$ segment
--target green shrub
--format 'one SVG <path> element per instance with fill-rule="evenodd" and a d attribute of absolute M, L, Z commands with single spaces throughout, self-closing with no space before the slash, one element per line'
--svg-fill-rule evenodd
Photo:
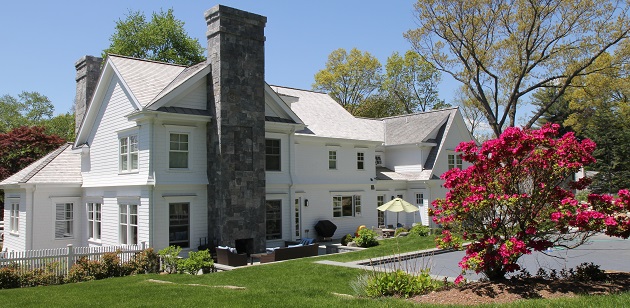
<path fill-rule="evenodd" d="M 64 282 L 64 276 L 56 274 L 58 271 L 60 266 L 59 262 L 51 262 L 46 264 L 43 268 L 38 268 L 22 273 L 19 278 L 21 287 L 44 286 L 50 285 L 61 284 Z"/>
<path fill-rule="evenodd" d="M 376 246 L 379 244 L 377 240 L 377 233 L 374 231 L 370 229 L 365 228 L 358 231 L 358 237 L 354 238 L 354 242 L 360 247 L 364 247 L 365 248 L 369 247 Z"/>
<path fill-rule="evenodd" d="M 600 266 L 593 263 L 585 263 L 587 262 L 579 264 L 581 265 L 576 266 L 575 271 L 572 277 L 575 280 L 584 282 L 589 281 L 601 281 L 606 279 L 606 275 L 604 271 L 600 269 Z"/>
<path fill-rule="evenodd" d="M 188 258 L 180 260 L 179 264 L 179 268 L 183 271 L 190 274 L 195 275 L 201 270 L 205 273 L 209 272 L 214 268 L 214 263 L 210 253 L 208 250 L 202 250 L 197 252 L 191 251 Z"/>
<path fill-rule="evenodd" d="M 90 260 L 86 257 L 80 257 L 70 269 L 68 274 L 65 278 L 65 282 L 71 283 L 94 280 L 98 278 L 95 277 L 101 277 L 103 276 L 101 267 L 99 262 Z"/>
<path fill-rule="evenodd" d="M 353 241 L 353 235 L 351 234 L 346 234 L 341 240 L 341 245 L 343 246 L 347 246 L 348 243 Z"/>
<path fill-rule="evenodd" d="M 396 237 L 402 232 L 408 232 L 408 230 L 407 229 L 403 227 L 400 227 L 396 229 L 395 232 L 394 236 Z"/>
<path fill-rule="evenodd" d="M 427 226 L 420 224 L 418 224 L 414 226 L 409 230 L 410 234 L 412 234 L 424 237 L 428 236 L 430 233 L 430 228 Z"/>
<path fill-rule="evenodd" d="M 178 273 L 179 254 L 181 253 L 182 248 L 178 246 L 169 246 L 159 251 L 158 253 L 162 261 L 163 266 L 162 270 L 168 273 Z"/>
<path fill-rule="evenodd" d="M 440 285 L 439 283 L 431 279 L 428 269 L 424 269 L 417 275 L 409 274 L 399 269 L 392 272 L 372 272 L 368 278 L 365 293 L 368 297 L 395 296 L 405 297 L 406 298 L 417 295 L 425 294 L 437 289 Z"/>
<path fill-rule="evenodd" d="M 16 270 L 15 266 L 10 266 L 6 267 L 0 268 L 0 289 L 20 288 L 20 278 Z"/>
<path fill-rule="evenodd" d="M 122 267 L 120 262 L 120 258 L 118 256 L 119 251 L 116 252 L 110 252 L 103 254 L 102 258 L 99 265 L 101 266 L 100 275 L 95 278 L 98 279 L 103 279 L 111 277 L 116 277 L 125 276 L 131 273 L 123 273 Z"/>
<path fill-rule="evenodd" d="M 155 273 L 159 271 L 159 257 L 153 248 L 148 248 L 136 254 L 134 258 L 131 262 L 132 273 L 136 274 Z"/>

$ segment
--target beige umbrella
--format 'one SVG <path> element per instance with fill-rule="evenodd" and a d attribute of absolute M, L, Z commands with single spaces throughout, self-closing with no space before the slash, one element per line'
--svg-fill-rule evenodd
<path fill-rule="evenodd" d="M 397 226 L 398 224 L 398 213 L 403 211 L 409 213 L 419 211 L 419 208 L 412 204 L 400 198 L 396 198 L 376 208 L 379 210 L 382 211 L 387 211 L 396 212 L 397 214 Z"/>

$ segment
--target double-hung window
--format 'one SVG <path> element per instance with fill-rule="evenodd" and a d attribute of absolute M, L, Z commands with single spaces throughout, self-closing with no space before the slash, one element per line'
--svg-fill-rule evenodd
<path fill-rule="evenodd" d="M 328 151 L 328 156 L 329 170 L 333 170 L 337 169 L 337 151 L 331 150 L 332 151 Z"/>
<path fill-rule="evenodd" d="M 18 233 L 19 231 L 19 201 L 15 202 L 11 202 L 10 212 L 9 227 L 10 232 L 14 233 Z"/>
<path fill-rule="evenodd" d="M 55 239 L 73 238 L 73 203 L 55 203 Z"/>
<path fill-rule="evenodd" d="M 361 216 L 361 195 L 347 196 L 335 195 L 337 196 L 333 196 L 333 217 L 348 217 Z"/>
<path fill-rule="evenodd" d="M 137 204 L 119 204 L 119 240 L 120 244 L 125 244 L 130 245 L 138 243 L 138 219 Z"/>
<path fill-rule="evenodd" d="M 120 138 L 119 143 L 119 168 L 121 172 L 125 172 L 134 171 L 138 169 L 138 140 L 137 135 L 131 135 L 124 137 Z"/>
<path fill-rule="evenodd" d="M 169 158 L 169 168 L 176 169 L 185 169 L 189 168 L 189 134 L 185 133 L 170 133 Z"/>
<path fill-rule="evenodd" d="M 423 206 L 424 204 L 424 197 L 422 193 L 416 193 L 416 204 L 419 206 Z"/>
<path fill-rule="evenodd" d="M 101 210 L 102 206 L 101 203 L 87 203 L 88 217 L 88 238 L 92 240 L 101 240 L 101 217 L 102 213 Z"/>
<path fill-rule="evenodd" d="M 279 139 L 266 139 L 266 162 L 265 166 L 267 171 L 281 171 L 281 150 L 280 146 L 281 142 Z"/>
<path fill-rule="evenodd" d="M 365 154 L 362 152 L 357 152 L 357 169 L 360 170 L 364 170 Z"/>
<path fill-rule="evenodd" d="M 448 154 L 448 169 L 459 168 L 461 171 L 463 164 L 461 154 Z"/>

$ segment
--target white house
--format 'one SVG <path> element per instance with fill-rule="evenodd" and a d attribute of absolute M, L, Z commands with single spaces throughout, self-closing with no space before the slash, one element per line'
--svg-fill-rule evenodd
<path fill-rule="evenodd" d="M 461 158 L 453 151 L 460 142 L 472 139 L 457 108 L 379 119 L 354 118 L 327 94 L 269 85 L 264 82 L 264 17 L 218 5 L 205 13 L 208 26 L 208 61 L 189 67 L 110 55 L 101 67 L 101 59 L 87 56 L 77 61 L 77 137 L 74 143 L 65 145 L 1 182 L 0 187 L 5 190 L 5 249 L 9 251 L 63 247 L 67 245 L 92 246 L 144 243 L 157 249 L 176 244 L 190 251 L 207 242 L 211 245 L 231 245 L 248 252 L 261 251 L 265 245 L 276 246 L 282 241 L 317 236 L 313 227 L 319 220 L 330 220 L 338 227 L 335 238 L 354 232 L 358 226 L 418 222 L 430 225 L 427 210 L 431 201 L 445 195 L 440 175 L 450 168 L 462 166 Z M 420 213 L 398 215 L 376 211 L 376 207 L 398 195 L 420 207 Z"/>

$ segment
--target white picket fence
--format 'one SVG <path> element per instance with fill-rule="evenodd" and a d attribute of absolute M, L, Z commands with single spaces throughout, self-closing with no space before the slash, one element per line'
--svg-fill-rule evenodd
<path fill-rule="evenodd" d="M 127 262 L 133 259 L 137 253 L 143 251 L 146 247 L 146 242 L 140 244 L 134 245 L 91 247 L 74 247 L 71 243 L 64 248 L 18 251 L 6 252 L 0 252 L 0 268 L 8 267 L 12 267 L 21 274 L 37 269 L 46 269 L 53 272 L 58 276 L 65 276 L 78 259 L 85 257 L 91 260 L 100 260 L 105 253 L 121 251 L 118 255 L 121 262 Z"/>

